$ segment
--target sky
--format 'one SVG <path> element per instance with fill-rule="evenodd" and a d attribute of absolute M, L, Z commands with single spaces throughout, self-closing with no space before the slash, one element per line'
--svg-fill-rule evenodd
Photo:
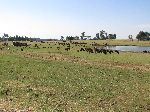
<path fill-rule="evenodd" d="M 33 37 L 40 38 L 53 38 L 58 39 L 62 36 L 81 36 L 81 32 L 85 32 L 85 35 L 89 35 L 93 37 L 102 30 L 104 30 L 110 34 L 117 34 L 117 39 L 124 39 L 128 38 L 128 35 L 133 35 L 135 39 L 135 37 L 139 31 L 146 31 L 150 32 L 150 0 L 0 0 L 0 36 L 6 33 L 12 36 L 16 35 Z"/>

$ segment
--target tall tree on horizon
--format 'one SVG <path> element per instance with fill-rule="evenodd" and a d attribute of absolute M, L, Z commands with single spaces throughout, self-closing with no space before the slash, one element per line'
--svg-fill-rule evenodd
<path fill-rule="evenodd" d="M 138 39 L 139 41 L 144 40 L 150 40 L 150 33 L 148 32 L 141 31 L 137 34 L 136 39 Z"/>

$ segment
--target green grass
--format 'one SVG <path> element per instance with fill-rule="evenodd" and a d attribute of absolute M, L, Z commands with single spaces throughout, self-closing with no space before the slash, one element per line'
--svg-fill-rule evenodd
<path fill-rule="evenodd" d="M 48 111 L 57 112 L 66 111 L 70 112 L 79 111 L 112 112 L 146 112 L 150 111 L 150 72 L 149 68 L 150 64 L 149 54 L 135 53 L 125 53 L 108 55 L 100 54 L 89 54 L 85 52 L 75 52 L 79 47 L 75 47 L 70 51 L 68 52 L 64 50 L 64 47 L 61 47 L 61 51 L 58 51 L 54 45 L 52 43 L 53 48 L 42 48 L 42 46 L 48 46 L 47 43 L 42 45 L 40 49 L 35 49 L 33 43 L 30 47 L 25 48 L 23 52 L 20 51 L 20 48 L 10 46 L 10 50 L 5 49 L 0 52 L 0 109 L 5 109 L 8 111 L 12 109 L 23 110 L 31 109 L 31 111 Z"/>
<path fill-rule="evenodd" d="M 122 39 L 118 40 L 120 39 L 116 40 L 82 40 L 85 42 L 89 43 L 89 44 L 93 42 L 95 42 L 101 45 L 104 45 L 106 43 L 109 45 L 133 45 L 146 46 L 150 46 L 150 41 L 139 41 L 137 40 L 131 41 L 127 39 L 122 40 L 124 39 Z M 80 43 L 80 40 L 79 41 Z"/>
<path fill-rule="evenodd" d="M 1 102 L 2 106 L 6 105 L 8 109 L 9 108 L 27 108 L 31 107 L 39 111 L 50 111 L 54 110 L 71 111 L 107 111 L 111 110 L 118 111 L 134 111 L 139 110 L 147 111 L 150 101 L 149 95 L 150 73 L 146 72 L 142 74 L 134 71 L 118 69 L 108 69 L 104 67 L 91 66 L 89 65 L 83 66 L 79 64 L 75 64 L 66 62 L 54 61 L 45 61 L 32 59 L 28 59 L 9 55 L 7 56 L 1 56 L 0 60 L 1 68 L 0 72 L 1 86 L 1 93 L 0 98 L 7 102 L 6 104 L 2 104 L 6 102 Z M 8 89 L 9 91 L 7 96 L 5 92 Z"/>

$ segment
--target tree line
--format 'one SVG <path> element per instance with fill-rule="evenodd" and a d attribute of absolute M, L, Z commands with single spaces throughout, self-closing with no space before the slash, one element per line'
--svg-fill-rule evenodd
<path fill-rule="evenodd" d="M 68 36 L 64 37 L 62 35 L 60 40 L 66 40 L 64 39 L 69 40 L 88 40 L 86 39 L 93 40 L 101 40 L 112 39 L 116 39 L 117 35 L 115 34 L 108 34 L 106 31 L 102 30 L 102 32 L 101 30 L 99 34 L 98 32 L 94 38 L 91 38 L 91 36 L 86 36 L 84 31 L 82 34 L 81 32 L 81 36 Z"/>
<path fill-rule="evenodd" d="M 5 34 L 1 37 L 0 38 L 1 41 L 33 41 L 35 39 L 30 37 L 24 36 L 18 36 L 20 35 L 12 36 L 8 36 L 10 35 L 3 33 Z"/>
<path fill-rule="evenodd" d="M 97 36 L 92 39 L 88 37 L 91 37 L 89 36 L 85 36 L 85 32 L 81 33 L 83 35 L 79 37 L 80 36 L 74 36 L 76 37 L 71 36 L 67 36 L 66 39 L 67 40 L 87 40 L 85 39 L 94 40 L 101 40 L 112 39 L 116 39 L 117 35 L 115 34 L 108 34 L 103 30 L 101 31 L 99 31 L 101 32 L 96 34 L 96 35 Z M 139 41 L 149 41 L 150 39 L 150 33 L 148 32 L 141 31 L 137 34 L 136 39 Z M 133 41 L 132 35 L 128 35 L 130 36 L 128 38 Z M 62 36 L 61 35 L 61 40 L 64 40 L 66 38 Z"/>
<path fill-rule="evenodd" d="M 61 39 L 59 40 L 87 40 L 85 39 L 93 40 L 101 40 L 112 39 L 116 39 L 117 35 L 115 34 L 108 34 L 103 30 L 101 31 L 99 31 L 101 32 L 96 34 L 96 35 L 97 36 L 92 39 L 91 38 L 91 36 L 85 36 L 85 32 L 81 33 L 81 36 L 65 36 L 67 37 L 61 36 Z M 9 35 L 4 33 L 4 34 L 1 38 L 0 36 L 0 41 L 36 41 L 36 39 L 34 38 L 29 37 L 25 36 L 18 36 L 20 35 L 13 36 L 9 36 Z M 141 31 L 137 34 L 136 39 L 138 39 L 139 41 L 143 41 L 150 40 L 150 33 L 148 32 Z M 129 39 L 133 38 L 132 37 L 132 35 L 129 35 Z"/>

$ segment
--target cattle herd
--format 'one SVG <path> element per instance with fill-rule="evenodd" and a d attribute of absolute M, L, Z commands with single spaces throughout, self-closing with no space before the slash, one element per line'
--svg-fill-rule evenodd
<path fill-rule="evenodd" d="M 13 42 L 13 45 L 17 47 L 26 46 L 27 47 L 28 46 L 27 43 L 15 42 Z"/>
<path fill-rule="evenodd" d="M 39 42 L 36 42 L 33 47 L 38 49 L 45 48 L 51 48 L 56 47 L 57 50 L 61 50 L 64 49 L 65 51 L 69 51 L 76 47 L 77 47 L 77 50 L 75 51 L 80 52 L 88 52 L 89 54 L 92 53 L 96 53 L 94 54 L 101 53 L 102 53 L 106 55 L 106 54 L 110 54 L 115 53 L 119 54 L 119 51 L 117 50 L 106 49 L 105 46 L 109 45 L 106 43 L 102 46 L 96 43 L 97 42 L 91 42 L 93 43 L 88 45 L 88 43 L 82 42 L 70 42 L 62 41 L 54 42 L 56 41 L 48 42 L 41 41 L 39 45 Z M 31 48 L 30 46 L 33 44 L 29 44 L 21 42 L 13 42 L 13 46 L 17 47 L 21 47 L 21 51 L 23 51 L 24 47 L 26 48 L 27 47 Z M 8 43 L 4 43 L 1 45 L 5 46 L 8 46 Z M 150 53 L 149 51 L 143 51 L 143 53 Z M 47 44 L 44 43 L 48 43 L 48 46 L 42 46 Z M 0 48 L 1 51 L 3 49 L 1 48 Z M 99 46 L 101 47 L 98 47 Z"/>
<path fill-rule="evenodd" d="M 91 53 L 104 53 L 106 56 L 107 53 L 111 54 L 115 52 L 118 54 L 119 54 L 119 51 L 117 50 L 113 50 L 115 51 L 108 49 L 100 48 L 94 47 L 94 49 L 90 48 L 81 48 L 80 51 L 85 51 Z"/>
<path fill-rule="evenodd" d="M 111 54 L 117 52 L 115 53 L 119 54 L 119 51 L 117 50 L 113 50 L 115 51 L 111 50 L 102 48 L 94 47 L 92 46 L 98 45 L 98 44 L 94 42 L 95 43 L 93 43 L 88 46 L 87 43 L 83 42 L 70 42 L 62 41 L 64 42 L 60 41 L 62 42 L 47 42 L 48 43 L 49 43 L 48 46 L 42 46 L 45 45 L 46 42 L 44 42 L 42 40 L 39 45 L 39 42 L 35 43 L 33 47 L 38 49 L 45 48 L 52 48 L 56 46 L 57 51 L 58 50 L 63 49 L 66 51 L 69 51 L 75 47 L 77 47 L 78 50 L 75 51 L 80 52 L 97 53 L 95 54 L 100 53 L 102 53 L 107 54 L 107 53 Z M 13 44 L 12 45 L 16 47 L 21 47 L 21 51 L 25 50 L 24 49 L 25 46 L 25 48 L 27 47 L 32 48 L 29 46 L 33 44 L 29 44 L 21 42 L 13 42 Z M 4 46 L 6 46 L 9 44 L 4 43 Z M 52 43 L 54 44 L 51 44 Z M 89 47 L 90 46 L 92 47 Z M 1 49 L 2 51 L 2 48 Z"/>

